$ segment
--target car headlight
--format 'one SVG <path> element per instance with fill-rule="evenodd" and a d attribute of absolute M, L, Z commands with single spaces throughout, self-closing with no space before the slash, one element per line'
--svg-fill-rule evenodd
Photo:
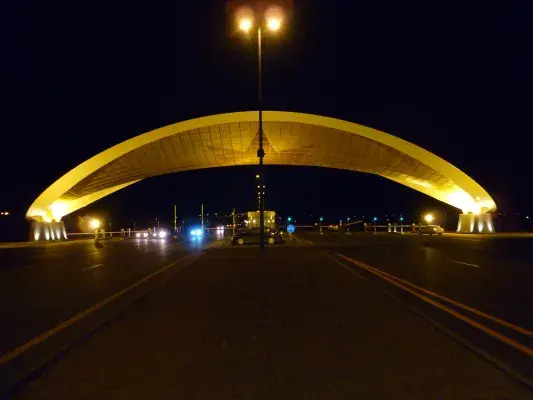
<path fill-rule="evenodd" d="M 141 236 L 141 235 L 138 231 L 135 236 L 137 237 L 135 238 L 140 238 Z"/>

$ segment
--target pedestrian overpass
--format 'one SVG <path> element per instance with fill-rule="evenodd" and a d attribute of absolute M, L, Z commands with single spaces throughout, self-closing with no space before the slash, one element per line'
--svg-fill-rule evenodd
<path fill-rule="evenodd" d="M 85 161 L 61 177 L 42 193 L 29 208 L 26 215 L 32 223 L 31 240 L 42 240 L 66 238 L 61 218 L 104 197 L 149 177 L 197 169 L 258 164 L 257 151 L 259 142 L 258 131 L 258 111 L 249 111 L 214 115 L 172 124 L 137 136 L 114 146 Z M 277 111 L 264 111 L 263 118 L 265 165 L 314 166 L 349 170 L 374 174 L 409 187 L 461 210 L 458 232 L 494 232 L 490 211 L 496 211 L 496 204 L 488 193 L 470 177 L 456 167 L 428 151 L 402 139 L 374 129 L 351 122 L 317 115 Z"/>

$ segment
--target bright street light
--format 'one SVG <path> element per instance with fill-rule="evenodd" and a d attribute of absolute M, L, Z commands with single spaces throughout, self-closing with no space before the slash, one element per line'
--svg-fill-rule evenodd
<path fill-rule="evenodd" d="M 430 223 L 434 220 L 434 216 L 431 214 L 427 214 L 424 216 L 424 220 L 428 223 Z"/>
<path fill-rule="evenodd" d="M 269 30 L 273 31 L 277 31 L 280 29 L 281 25 L 281 19 L 279 18 L 269 18 L 267 21 L 267 26 Z"/>
<path fill-rule="evenodd" d="M 90 222 L 90 227 L 95 230 L 99 228 L 101 223 L 100 222 L 98 219 L 92 219 Z"/>
<path fill-rule="evenodd" d="M 245 32 L 249 32 L 252 26 L 252 20 L 249 18 L 242 18 L 239 22 L 239 29 Z"/>

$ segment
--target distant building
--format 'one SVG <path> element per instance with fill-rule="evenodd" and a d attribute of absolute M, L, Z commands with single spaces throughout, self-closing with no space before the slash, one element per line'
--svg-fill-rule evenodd
<path fill-rule="evenodd" d="M 249 211 L 247 214 L 247 222 L 248 220 L 247 227 L 250 229 L 255 228 L 259 228 L 260 224 L 260 217 L 259 219 L 260 211 Z M 264 210 L 264 219 L 265 227 L 267 228 L 276 229 L 276 211 L 268 211 Z"/>

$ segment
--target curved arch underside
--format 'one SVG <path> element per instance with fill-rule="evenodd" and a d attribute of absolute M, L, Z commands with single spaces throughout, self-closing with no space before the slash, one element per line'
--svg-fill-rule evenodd
<path fill-rule="evenodd" d="M 196 169 L 242 165 L 257 165 L 258 131 L 257 112 L 239 112 L 210 116 L 181 122 L 160 128 L 127 140 L 104 151 L 81 164 L 56 181 L 37 198 L 27 212 L 28 218 L 40 221 L 60 220 L 64 216 L 114 192 L 148 177 Z M 451 164 L 431 153 L 411 143 L 383 132 L 350 122 L 316 115 L 289 112 L 265 111 L 263 117 L 265 164 L 328 167 L 375 174 L 407 186 L 460 209 L 465 213 L 471 212 L 475 214 L 495 210 L 496 206 L 489 194 L 476 182 Z"/>

